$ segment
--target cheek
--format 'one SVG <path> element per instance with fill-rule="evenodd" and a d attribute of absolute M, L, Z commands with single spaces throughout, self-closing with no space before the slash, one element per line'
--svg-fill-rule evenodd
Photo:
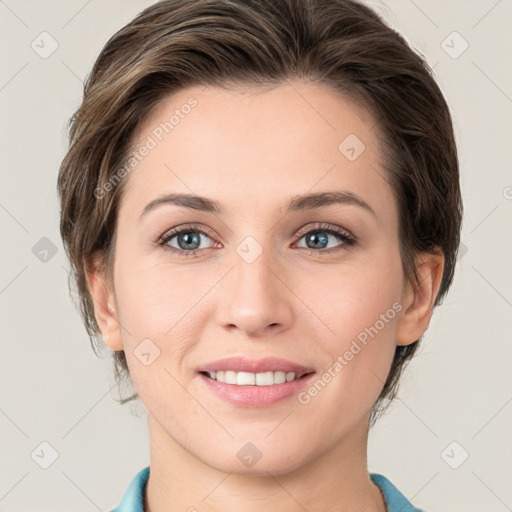
<path fill-rule="evenodd" d="M 208 301 L 201 300 L 219 279 L 219 272 L 205 271 L 199 276 L 197 271 L 183 267 L 170 270 L 160 264 L 152 265 L 141 259 L 119 260 L 116 270 L 116 295 L 120 314 L 119 319 L 124 348 L 132 380 L 144 403 L 151 404 L 153 400 L 160 401 L 163 388 L 176 396 L 181 396 L 181 389 L 175 379 L 181 382 L 188 376 L 189 366 L 186 356 L 201 338 L 205 320 L 211 314 L 211 310 L 205 311 L 204 306 Z"/>
<path fill-rule="evenodd" d="M 181 321 L 193 308 L 202 294 L 207 290 L 206 283 L 199 285 L 194 281 L 194 274 L 180 269 L 171 270 L 156 265 L 146 264 L 141 260 L 124 263 L 120 262 L 117 275 L 116 292 L 120 311 L 127 330 L 134 335 L 140 336 L 161 338 L 166 335 L 171 336 Z"/>
<path fill-rule="evenodd" d="M 331 423 L 339 428 L 349 428 L 350 424 L 365 414 L 375 402 L 383 387 L 390 369 L 396 346 L 396 326 L 401 308 L 399 279 L 393 281 L 391 273 L 385 274 L 370 272 L 349 274 L 336 280 L 331 280 L 322 294 L 318 294 L 318 316 L 322 318 L 329 329 L 315 337 L 317 351 L 324 354 L 322 367 L 317 379 L 298 399 L 303 404 L 309 404 L 324 415 L 323 425 Z"/>
<path fill-rule="evenodd" d="M 392 252 L 380 258 L 362 262 L 352 265 L 341 265 L 337 268 L 332 268 L 317 276 L 315 280 L 318 286 L 309 290 L 308 295 L 317 309 L 323 313 L 327 325 L 331 326 L 336 336 L 344 339 L 355 336 L 360 331 L 372 325 L 401 298 L 402 288 L 402 271 L 400 257 Z M 391 313 L 392 319 L 396 316 Z"/>
<path fill-rule="evenodd" d="M 344 268 L 341 272 L 332 273 L 329 279 L 323 279 L 321 292 L 317 291 L 314 297 L 314 304 L 311 309 L 315 310 L 328 328 L 318 342 L 329 356 L 331 364 L 341 358 L 344 365 L 343 372 L 361 383 L 370 378 L 385 380 L 395 351 L 397 323 L 402 306 L 400 300 L 402 289 L 402 272 L 401 261 L 398 254 L 394 255 L 390 252 L 390 256 L 357 268 Z M 373 371 L 377 377 L 372 377 L 369 369 Z"/>

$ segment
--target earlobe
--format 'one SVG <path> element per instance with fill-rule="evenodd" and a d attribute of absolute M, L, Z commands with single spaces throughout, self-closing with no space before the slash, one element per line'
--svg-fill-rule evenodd
<path fill-rule="evenodd" d="M 107 285 L 104 274 L 104 268 L 95 257 L 84 264 L 87 284 L 93 303 L 95 318 L 100 331 L 107 346 L 116 351 L 123 350 L 123 345 L 116 311 L 112 304 L 114 302 L 114 293 Z"/>
<path fill-rule="evenodd" d="M 417 268 L 418 276 L 418 283 L 411 284 L 404 297 L 402 303 L 404 307 L 402 315 L 398 322 L 396 338 L 396 344 L 403 346 L 411 344 L 420 338 L 426 330 L 430 322 L 432 314 L 434 303 L 440 288 L 444 269 L 444 255 L 440 251 L 435 253 L 423 253 L 418 257 L 419 263 Z"/>

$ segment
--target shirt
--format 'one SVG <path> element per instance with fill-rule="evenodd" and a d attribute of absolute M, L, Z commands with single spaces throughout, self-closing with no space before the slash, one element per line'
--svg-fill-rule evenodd
<path fill-rule="evenodd" d="M 109 512 L 144 512 L 144 496 L 145 486 L 149 476 L 150 467 L 148 466 L 136 474 L 131 481 L 119 505 Z M 375 473 L 370 473 L 370 478 L 381 490 L 386 503 L 388 512 L 425 512 L 420 509 L 414 507 L 405 497 L 385 476 Z"/>

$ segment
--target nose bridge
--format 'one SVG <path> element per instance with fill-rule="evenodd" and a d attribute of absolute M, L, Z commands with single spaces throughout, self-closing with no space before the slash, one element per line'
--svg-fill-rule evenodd
<path fill-rule="evenodd" d="M 219 306 L 220 322 L 226 326 L 235 326 L 249 334 L 254 335 L 271 325 L 288 323 L 290 312 L 286 291 L 286 287 L 279 278 L 281 264 L 279 256 L 269 235 L 258 235 L 261 243 L 252 236 L 247 236 L 235 248 L 232 262 L 234 267 L 227 277 L 228 281 L 224 288 L 222 302 Z"/>
<path fill-rule="evenodd" d="M 244 289 L 246 289 L 249 295 L 256 299 L 263 293 L 268 299 L 275 291 L 275 283 L 271 283 L 277 278 L 275 276 L 276 270 L 271 270 L 279 265 L 275 252 L 270 241 L 265 246 L 261 245 L 252 237 L 247 237 L 244 241 L 239 244 L 236 249 L 235 264 L 235 273 L 237 281 L 238 293 L 244 294 Z"/>

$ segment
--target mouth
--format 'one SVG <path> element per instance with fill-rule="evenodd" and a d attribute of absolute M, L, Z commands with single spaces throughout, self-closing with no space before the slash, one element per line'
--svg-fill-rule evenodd
<path fill-rule="evenodd" d="M 297 396 L 306 387 L 312 384 L 316 371 L 301 374 L 296 374 L 292 372 L 260 372 L 255 374 L 248 372 L 220 371 L 215 372 L 215 379 L 212 371 L 202 371 L 197 374 L 207 390 L 215 396 L 237 407 L 256 409 L 273 406 Z M 223 382 L 220 378 L 231 382 Z M 290 380 L 285 380 L 287 375 Z"/>
<path fill-rule="evenodd" d="M 271 406 L 297 395 L 304 388 L 311 383 L 316 373 L 315 369 L 292 361 L 277 357 L 267 357 L 260 359 L 254 359 L 244 355 L 240 355 L 212 361 L 196 368 L 196 372 L 206 389 L 215 396 L 238 407 L 259 408 Z"/>
<path fill-rule="evenodd" d="M 200 371 L 199 373 L 210 379 L 220 383 L 241 386 L 270 386 L 300 380 L 316 372 L 309 371 L 298 373 L 293 372 L 277 371 L 258 372 L 258 373 L 240 371 L 226 370 L 228 371 L 219 370 L 217 371 Z"/>

